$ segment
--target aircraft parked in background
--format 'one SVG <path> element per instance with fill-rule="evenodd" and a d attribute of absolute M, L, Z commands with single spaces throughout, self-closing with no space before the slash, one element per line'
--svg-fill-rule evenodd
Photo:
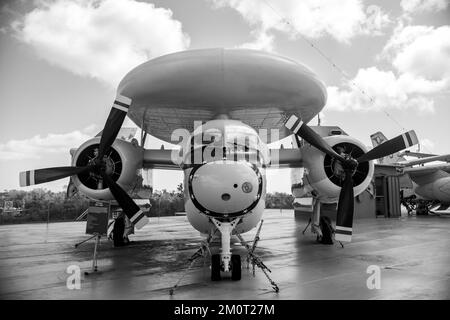
<path fill-rule="evenodd" d="M 412 190 L 418 199 L 433 201 L 437 201 L 441 204 L 431 209 L 431 211 L 437 213 L 450 213 L 450 163 L 450 154 L 442 155 L 434 155 L 409 152 L 398 153 L 379 159 L 379 162 L 383 164 L 391 164 L 396 166 L 400 174 L 406 175 L 411 179 L 412 185 Z M 380 132 L 371 135 L 372 145 L 376 147 L 388 139 Z M 414 156 L 421 158 L 414 160 L 406 160 L 403 155 Z M 436 161 L 447 163 L 429 165 L 425 166 L 425 163 L 435 162 Z"/>

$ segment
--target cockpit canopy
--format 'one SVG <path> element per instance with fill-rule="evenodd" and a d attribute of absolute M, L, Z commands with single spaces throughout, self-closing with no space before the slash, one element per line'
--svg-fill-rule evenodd
<path fill-rule="evenodd" d="M 266 144 L 257 133 L 255 129 L 239 121 L 226 119 L 222 120 L 212 120 L 196 128 L 190 138 L 190 146 L 191 152 L 194 150 L 202 149 L 204 153 L 212 152 L 214 157 L 216 151 L 220 151 L 222 155 L 228 158 L 231 156 L 242 155 L 247 161 L 251 161 L 249 155 L 254 155 L 261 164 L 265 164 L 269 163 L 269 153 Z"/>

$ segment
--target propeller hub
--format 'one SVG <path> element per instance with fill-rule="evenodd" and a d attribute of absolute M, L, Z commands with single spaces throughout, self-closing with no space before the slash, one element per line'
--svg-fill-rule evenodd
<path fill-rule="evenodd" d="M 353 174 L 358 166 L 358 161 L 350 156 L 351 155 L 345 155 L 345 161 L 341 164 L 343 165 L 343 169 L 347 172 L 348 171 L 353 173 L 351 174 Z"/>
<path fill-rule="evenodd" d="M 100 173 L 102 172 L 108 175 L 113 174 L 111 173 L 115 172 L 115 166 L 114 162 L 110 157 L 104 156 L 103 159 L 98 159 L 97 157 L 94 161 L 95 168 L 97 169 L 98 173 Z"/>
<path fill-rule="evenodd" d="M 339 156 L 333 157 L 326 155 L 324 161 L 324 165 L 325 173 L 332 183 L 342 188 L 342 186 L 346 176 L 352 177 L 355 186 L 359 185 L 366 179 L 369 169 L 369 164 L 366 162 L 360 162 L 356 160 L 365 152 L 355 144 L 350 142 L 343 142 L 336 144 L 332 147 Z"/>
<path fill-rule="evenodd" d="M 334 174 L 342 179 L 344 179 L 347 173 L 353 176 L 353 175 L 356 171 L 357 165 L 358 167 L 358 162 L 349 155 L 345 154 L 341 154 L 341 156 L 345 159 L 343 160 L 335 158 L 333 160 L 333 168 Z"/>
<path fill-rule="evenodd" d="M 100 158 L 98 145 L 91 145 L 82 152 L 77 160 L 77 166 L 90 166 L 89 172 L 79 175 L 80 181 L 90 189 L 102 189 L 107 188 L 106 182 L 104 183 L 102 175 L 106 174 L 115 181 L 117 181 L 121 173 L 122 169 L 121 159 L 117 151 L 111 148 L 109 153 Z"/>

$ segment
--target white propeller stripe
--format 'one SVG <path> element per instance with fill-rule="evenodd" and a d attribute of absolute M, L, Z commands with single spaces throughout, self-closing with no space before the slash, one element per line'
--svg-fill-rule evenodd
<path fill-rule="evenodd" d="M 115 104 L 112 106 L 117 109 L 127 113 L 128 112 L 128 108 Z"/>
<path fill-rule="evenodd" d="M 35 172 L 34 170 L 30 170 L 30 185 L 35 185 Z"/>
<path fill-rule="evenodd" d="M 293 129 L 293 127 L 298 119 L 299 118 L 294 115 L 291 115 L 287 122 L 285 124 L 286 127 L 291 130 Z"/>
<path fill-rule="evenodd" d="M 20 187 L 24 187 L 27 186 L 26 180 L 26 176 L 27 172 L 20 172 L 19 177 L 19 181 Z"/>
<path fill-rule="evenodd" d="M 145 216 L 144 212 L 141 210 L 139 210 L 130 220 L 133 225 L 138 229 L 140 229 L 147 224 L 149 220 L 147 216 Z"/>
<path fill-rule="evenodd" d="M 408 140 L 406 136 L 406 134 L 402 134 L 403 142 L 404 140 L 404 144 L 407 148 L 409 145 Z"/>
<path fill-rule="evenodd" d="M 144 211 L 140 210 L 134 215 L 133 216 L 130 220 L 133 224 L 135 220 L 138 219 L 143 212 Z"/>
<path fill-rule="evenodd" d="M 304 122 L 300 120 L 298 125 L 297 126 L 293 131 L 296 133 L 298 132 L 303 123 Z"/>
<path fill-rule="evenodd" d="M 118 101 L 127 105 L 131 105 L 132 100 L 129 98 L 125 96 L 123 96 L 119 94 L 117 94 L 116 99 Z"/>
<path fill-rule="evenodd" d="M 419 142 L 416 134 L 414 130 L 412 130 L 408 132 L 411 142 L 411 145 L 410 146 L 417 144 Z"/>
<path fill-rule="evenodd" d="M 336 230 L 348 231 L 352 232 L 352 228 L 350 227 L 336 226 Z"/>
<path fill-rule="evenodd" d="M 145 226 L 149 221 L 148 217 L 144 215 L 135 225 L 136 229 L 138 229 L 138 230 Z"/>
<path fill-rule="evenodd" d="M 335 235 L 335 239 L 336 241 L 347 242 L 351 242 L 351 240 L 352 236 L 350 235 L 340 234 L 336 233 Z"/>

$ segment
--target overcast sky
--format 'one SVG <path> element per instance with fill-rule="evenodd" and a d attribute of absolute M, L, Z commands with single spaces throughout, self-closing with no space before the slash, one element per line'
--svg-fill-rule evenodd
<path fill-rule="evenodd" d="M 424 152 L 450 153 L 450 26 L 449 0 L 369 1 L 347 0 L 199 0 L 181 1 L 87 0 L 1 1 L 0 16 L 0 190 L 18 188 L 18 173 L 23 170 L 70 164 L 69 149 L 78 146 L 102 129 L 114 98 L 116 85 L 130 69 L 154 57 L 181 50 L 215 47 L 235 48 L 244 47 L 269 51 L 289 57 L 310 66 L 327 85 L 329 99 L 322 116 L 323 125 L 338 125 L 351 135 L 370 146 L 369 134 L 382 130 L 389 138 L 411 129 L 416 130 Z M 173 189 L 183 180 L 180 172 L 159 171 L 154 174 L 155 189 Z M 290 191 L 290 178 L 287 169 L 268 173 L 268 191 Z M 311 42 L 346 74 L 346 78 L 312 47 Z M 67 183 L 66 179 L 42 186 L 59 191 Z M 151 138 L 146 147 L 160 147 L 160 142 Z"/>

